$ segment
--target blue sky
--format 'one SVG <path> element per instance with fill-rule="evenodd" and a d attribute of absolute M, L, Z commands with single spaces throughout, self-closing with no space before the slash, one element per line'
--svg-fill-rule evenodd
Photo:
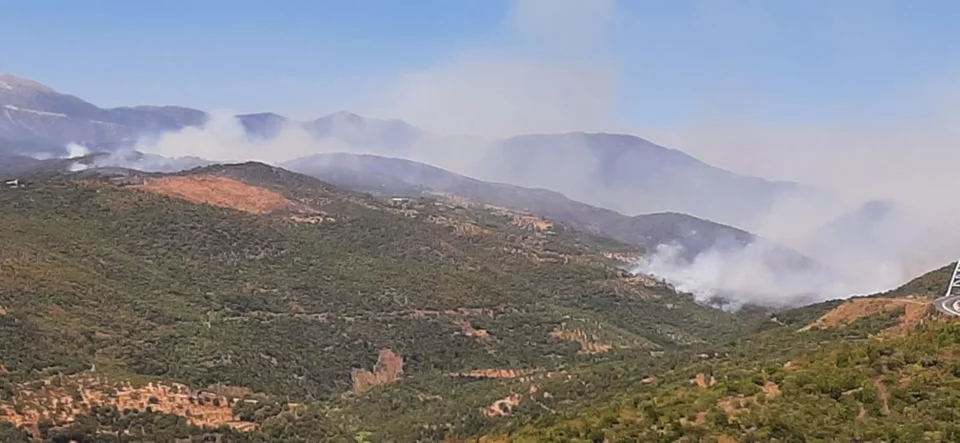
<path fill-rule="evenodd" d="M 350 104 L 350 89 L 374 84 L 404 69 L 433 63 L 463 45 L 481 44 L 496 39 L 495 30 L 509 3 L 495 0 L 418 1 L 416 7 L 394 1 L 280 1 L 220 0 L 198 1 L 177 0 L 160 2 L 112 0 L 76 1 L 25 0 L 0 2 L 0 50 L 4 55 L 0 70 L 33 78 L 105 105 L 144 103 L 174 103 L 206 108 L 228 106 L 246 110 L 291 108 L 316 103 Z M 309 90 L 310 98 L 300 95 Z"/>
<path fill-rule="evenodd" d="M 0 71 L 27 76 L 105 106 L 140 104 L 177 104 L 205 109 L 230 108 L 241 112 L 272 111 L 304 117 L 341 109 L 403 112 L 429 121 L 429 114 L 408 105 L 435 81 L 446 84 L 443 100 L 454 100 L 468 114 L 476 97 L 457 95 L 479 83 L 499 77 L 506 59 L 511 93 L 526 113 L 540 110 L 528 103 L 578 87 L 586 92 L 569 99 L 545 100 L 544 113 L 570 107 L 570 115 L 554 115 L 557 125 L 542 125 L 545 130 L 579 121 L 633 127 L 666 126 L 730 116 L 767 123 L 815 123 L 819 121 L 900 119 L 915 115 L 912 107 L 940 83 L 951 83 L 959 71 L 960 2 L 949 0 L 902 1 L 880 0 L 687 0 L 407 0 L 275 0 L 132 1 L 0 0 Z M 548 77 L 567 69 L 597 70 L 555 81 Z M 529 2 L 532 19 L 514 20 L 519 3 Z M 509 102 L 489 101 L 481 113 L 514 106 Z M 547 63 L 521 76 L 526 62 Z M 539 90 L 528 98 L 526 81 Z M 394 103 L 383 104 L 381 97 L 394 97 Z"/>

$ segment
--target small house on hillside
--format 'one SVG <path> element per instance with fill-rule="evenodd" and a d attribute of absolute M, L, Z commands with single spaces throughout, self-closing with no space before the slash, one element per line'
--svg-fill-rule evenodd
<path fill-rule="evenodd" d="M 12 179 L 14 180 L 9 180 L 4 182 L 5 186 L 9 188 L 20 188 L 25 187 L 25 185 L 21 180 L 17 179 Z"/>

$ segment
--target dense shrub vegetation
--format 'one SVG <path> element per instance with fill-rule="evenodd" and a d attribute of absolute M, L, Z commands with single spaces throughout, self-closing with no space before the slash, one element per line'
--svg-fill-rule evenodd
<path fill-rule="evenodd" d="M 195 387 L 238 386 L 285 401 L 300 403 L 337 402 L 352 388 L 351 371 L 374 368 L 379 350 L 389 348 L 404 358 L 404 377 L 397 386 L 364 400 L 349 399 L 336 415 L 321 408 L 328 420 L 294 419 L 298 425 L 319 429 L 329 425 L 334 434 L 359 432 L 364 418 L 403 406 L 420 421 L 394 423 L 409 430 L 447 415 L 449 426 L 428 431 L 433 435 L 491 424 L 477 410 L 509 392 L 506 382 L 463 379 L 448 374 L 488 368 L 558 371 L 605 361 L 652 360 L 651 351 L 689 352 L 736 337 L 745 324 L 734 316 L 695 304 L 691 298 L 661 286 L 648 287 L 628 280 L 603 253 L 635 253 L 634 249 L 556 225 L 548 233 L 517 227 L 503 211 L 416 199 L 399 208 L 368 196 L 349 193 L 308 178 L 261 165 L 249 164 L 194 172 L 219 173 L 279 191 L 332 219 L 318 223 L 295 222 L 287 212 L 258 215 L 133 190 L 104 181 L 72 181 L 55 177 L 31 182 L 26 188 L 0 191 L 0 308 L 1 400 L 15 397 L 22 384 L 60 374 L 99 373 L 117 378 L 144 377 L 180 382 Z M 550 335 L 557 329 L 575 327 L 611 348 L 605 353 L 584 354 L 580 343 Z M 408 405 L 411 386 L 436 389 L 443 405 L 415 400 L 428 410 Z M 469 336 L 464 324 L 486 335 Z M 463 230 L 466 224 L 481 227 L 482 231 Z"/>
<path fill-rule="evenodd" d="M 760 309 L 735 315 L 695 304 L 692 297 L 624 274 L 609 257 L 640 253 L 636 249 L 556 225 L 545 232 L 518 226 L 510 214 L 496 208 L 424 199 L 396 204 L 340 190 L 311 179 L 260 164 L 209 167 L 189 174 L 219 174 L 279 192 L 322 216 L 318 223 L 295 221 L 296 210 L 256 215 L 133 190 L 103 180 L 73 181 L 54 176 L 0 194 L 0 412 L 0 441 L 159 442 L 474 441 L 482 435 L 493 441 L 948 441 L 960 439 L 960 325 L 931 316 L 913 331 L 888 332 L 902 321 L 903 309 L 873 313 L 836 328 L 800 330 L 842 303 L 835 301 L 770 315 Z M 176 383 L 221 394 L 213 398 L 190 392 L 189 405 L 210 403 L 230 416 L 219 426 L 202 427 L 166 399 L 151 395 L 133 399 L 138 407 L 118 408 L 106 400 L 126 387 Z M 403 358 L 403 372 L 394 382 L 355 393 L 353 370 L 376 371 L 380 350 L 389 349 Z M 945 267 L 882 297 L 939 293 L 950 274 Z M 51 405 L 42 418 L 16 426 L 6 422 L 24 417 L 43 404 Z M 82 377 L 97 377 L 103 398 L 83 390 Z M 72 404 L 82 411 L 63 421 L 55 417 Z"/>

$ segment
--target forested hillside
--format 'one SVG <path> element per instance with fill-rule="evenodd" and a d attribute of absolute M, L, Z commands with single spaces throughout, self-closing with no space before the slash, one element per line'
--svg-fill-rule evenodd
<path fill-rule="evenodd" d="M 956 425 L 960 327 L 932 311 L 929 301 L 947 285 L 949 266 L 887 293 L 768 314 L 754 311 L 732 314 L 699 305 L 655 280 L 628 274 L 618 267 L 639 259 L 644 251 L 580 232 L 537 216 L 456 199 L 386 199 L 346 191 L 309 177 L 255 163 L 208 167 L 171 175 L 112 169 L 38 175 L 0 193 L 0 441 L 419 441 L 649 441 L 952 440 L 959 436 Z"/>
<path fill-rule="evenodd" d="M 929 302 L 948 284 L 952 265 L 917 278 L 895 291 L 842 302 L 831 302 L 779 313 L 776 320 L 697 363 L 665 372 L 655 379 L 632 380 L 616 399 L 543 418 L 533 423 L 513 423 L 490 435 L 489 441 L 710 441 L 723 442 L 746 441 L 957 441 L 960 437 L 958 400 L 960 393 L 960 322 L 935 313 Z"/>
<path fill-rule="evenodd" d="M 367 423 L 390 426 L 376 436 L 436 436 L 476 433 L 497 423 L 481 409 L 510 394 L 509 384 L 496 379 L 564 378 L 571 367 L 617 360 L 659 361 L 653 355 L 693 352 L 736 336 L 744 324 L 734 316 L 702 306 L 654 281 L 630 276 L 616 267 L 642 252 L 522 213 L 453 202 L 422 199 L 387 201 L 342 190 L 307 177 L 255 163 L 210 167 L 167 177 L 117 169 L 25 180 L 25 187 L 0 190 L 0 270 L 0 379 L 6 420 L 49 438 L 66 423 L 93 427 L 81 415 L 118 414 L 126 420 L 156 420 L 176 427 L 229 425 L 236 431 L 265 432 L 280 411 L 262 405 L 289 401 L 325 418 L 298 422 L 310 432 L 341 436 L 367 430 Z"/>

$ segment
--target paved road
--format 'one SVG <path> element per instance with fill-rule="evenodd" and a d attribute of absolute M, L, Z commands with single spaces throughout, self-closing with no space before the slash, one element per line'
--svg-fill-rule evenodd
<path fill-rule="evenodd" d="M 944 296 L 935 300 L 934 304 L 937 310 L 946 314 L 960 317 L 960 294 L 955 294 L 955 292 L 960 292 L 960 261 L 958 261 L 951 278 L 951 282 Z"/>
<path fill-rule="evenodd" d="M 960 317 L 960 295 L 952 295 L 936 299 L 934 302 L 936 309 L 946 314 Z"/>

